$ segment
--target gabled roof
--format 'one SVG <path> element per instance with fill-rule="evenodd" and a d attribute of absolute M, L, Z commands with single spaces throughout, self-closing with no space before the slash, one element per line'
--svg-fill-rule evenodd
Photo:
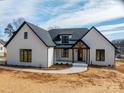
<path fill-rule="evenodd" d="M 9 40 L 5 45 L 6 47 L 16 35 L 25 24 L 27 24 L 27 25 L 36 35 L 47 47 L 55 46 L 55 45 L 50 36 L 48 32 L 48 31 L 45 30 L 31 23 L 25 21 L 18 29 Z"/>
<path fill-rule="evenodd" d="M 79 42 L 81 42 L 85 45 L 87 49 L 91 49 L 90 48 L 83 40 L 79 39 L 78 42 L 77 40 L 75 44 L 73 44 L 72 48 Z"/>
<path fill-rule="evenodd" d="M 0 42 L 3 46 L 4 45 L 7 43 L 1 39 L 0 38 Z"/>
<path fill-rule="evenodd" d="M 113 44 L 101 33 L 93 26 L 94 27 L 90 27 L 92 28 L 88 30 L 87 28 L 75 28 L 61 29 L 55 29 L 49 30 L 49 32 L 54 42 L 56 41 L 56 37 L 59 35 L 65 34 L 69 34 L 72 35 L 72 39 L 70 40 L 73 40 L 73 45 L 72 43 L 68 45 L 67 45 L 68 44 L 64 45 L 60 44 L 62 45 L 58 44 L 58 46 L 56 43 L 56 47 L 61 47 L 62 49 L 63 45 L 65 49 L 66 47 L 66 45 L 68 49 L 70 47 L 77 43 L 77 41 L 81 40 L 81 39 L 87 35 L 91 30 L 92 29 L 94 28 L 106 41 L 107 39 L 107 42 L 111 44 L 113 47 L 117 49 L 117 47 Z M 84 40 L 83 42 L 85 43 Z"/>
<path fill-rule="evenodd" d="M 106 40 L 109 44 L 110 42 L 110 46 L 111 45 L 116 49 L 118 48 L 110 41 L 98 30 L 97 31 L 96 27 L 92 26 L 88 32 L 83 36 L 82 35 L 81 39 L 87 35 L 92 29 L 94 29 Z"/>
<path fill-rule="evenodd" d="M 55 29 L 49 30 L 49 32 L 51 36 L 51 37 L 54 41 L 58 35 L 67 34 L 73 35 L 72 36 L 71 40 L 78 40 L 79 39 L 89 31 L 87 28 L 66 28 L 64 29 Z"/>
<path fill-rule="evenodd" d="M 83 36 L 89 31 L 87 28 L 64 28 L 62 29 L 55 29 L 49 30 L 49 32 L 51 36 L 52 39 L 56 45 L 56 48 L 72 48 L 75 43 Z M 58 36 L 59 37 L 61 35 L 72 35 L 71 39 L 70 40 L 69 44 L 60 44 L 57 42 L 55 42 L 59 40 Z"/>

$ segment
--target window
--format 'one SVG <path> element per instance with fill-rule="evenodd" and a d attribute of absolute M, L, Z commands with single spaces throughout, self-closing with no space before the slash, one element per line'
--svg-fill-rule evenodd
<path fill-rule="evenodd" d="M 20 49 L 20 61 L 23 62 L 31 62 L 32 60 L 32 50 L 30 49 Z"/>
<path fill-rule="evenodd" d="M 24 39 L 28 39 L 28 32 L 24 32 Z"/>
<path fill-rule="evenodd" d="M 65 58 L 69 57 L 69 49 L 62 49 L 62 50 L 61 54 L 62 52 L 61 57 L 67 57 Z"/>
<path fill-rule="evenodd" d="M 65 35 L 63 36 L 62 37 L 62 43 L 69 43 L 69 36 Z"/>
<path fill-rule="evenodd" d="M 96 61 L 104 61 L 105 59 L 105 50 L 101 49 L 97 49 L 96 52 Z"/>

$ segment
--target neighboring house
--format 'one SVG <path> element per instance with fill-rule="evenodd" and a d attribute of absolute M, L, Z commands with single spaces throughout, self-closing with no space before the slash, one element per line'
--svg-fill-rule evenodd
<path fill-rule="evenodd" d="M 4 47 L 5 43 L 4 41 L 0 39 L 0 57 L 5 57 L 6 55 L 6 48 Z"/>
<path fill-rule="evenodd" d="M 115 55 L 115 46 L 106 38 L 94 27 L 93 26 L 90 30 L 86 28 L 81 28 L 61 29 L 54 29 L 47 31 L 39 27 L 28 22 L 24 22 L 16 32 L 5 45 L 7 48 L 7 64 L 12 65 L 32 66 L 39 67 L 48 67 L 54 64 L 55 63 L 73 63 L 77 62 L 90 64 L 97 65 L 106 66 L 110 66 L 114 65 Z"/>

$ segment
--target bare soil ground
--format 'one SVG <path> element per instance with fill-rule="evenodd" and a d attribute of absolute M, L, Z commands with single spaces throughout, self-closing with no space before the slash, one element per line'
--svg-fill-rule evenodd
<path fill-rule="evenodd" d="M 76 74 L 67 74 L 63 75 L 53 74 L 42 74 L 30 73 L 18 71 L 12 71 L 1 69 L 0 70 L 0 93 L 124 93 L 124 63 L 122 62 L 118 62 L 116 68 L 95 67 L 90 67 L 89 66 L 88 71 Z"/>

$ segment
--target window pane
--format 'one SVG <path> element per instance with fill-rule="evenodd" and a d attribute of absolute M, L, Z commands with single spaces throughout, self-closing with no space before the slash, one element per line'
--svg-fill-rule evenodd
<path fill-rule="evenodd" d="M 69 49 L 62 49 L 62 57 L 69 57 Z"/>
<path fill-rule="evenodd" d="M 102 50 L 99 49 L 97 50 L 96 51 L 96 61 L 104 61 L 105 59 L 105 50 L 100 49 Z"/>
<path fill-rule="evenodd" d="M 69 41 L 69 36 L 62 36 L 62 43 L 68 43 Z"/>
<path fill-rule="evenodd" d="M 100 60 L 100 52 L 98 50 L 96 54 L 96 59 L 99 60 Z"/>
<path fill-rule="evenodd" d="M 28 37 L 28 32 L 24 32 L 24 39 L 27 39 Z"/>
<path fill-rule="evenodd" d="M 104 51 L 101 51 L 101 60 L 104 61 L 105 56 Z"/>
<path fill-rule="evenodd" d="M 20 52 L 20 61 L 23 62 L 31 62 L 32 60 L 32 50 L 30 49 L 21 49 Z"/>
<path fill-rule="evenodd" d="M 28 62 L 31 62 L 32 58 L 31 51 L 30 49 L 28 52 Z"/>
<path fill-rule="evenodd" d="M 20 50 L 20 61 L 23 61 L 23 50 Z"/>
<path fill-rule="evenodd" d="M 27 62 L 27 52 L 28 51 L 24 50 L 24 61 Z"/>

